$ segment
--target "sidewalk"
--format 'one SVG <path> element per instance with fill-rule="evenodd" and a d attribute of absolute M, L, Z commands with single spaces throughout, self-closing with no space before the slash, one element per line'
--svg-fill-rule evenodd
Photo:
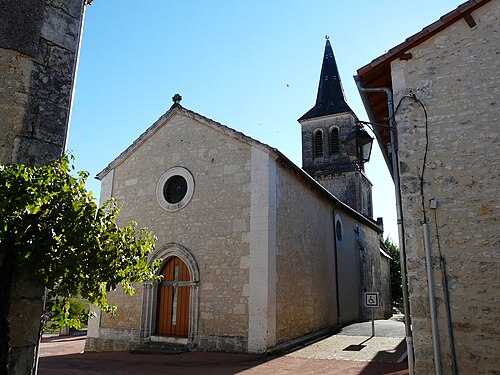
<path fill-rule="evenodd" d="M 376 336 L 371 338 L 371 323 L 367 334 L 366 322 L 346 327 L 341 333 L 310 344 L 284 355 L 274 356 L 204 352 L 191 352 L 173 355 L 157 354 L 131 354 L 124 352 L 83 353 L 85 336 L 53 337 L 43 337 L 39 367 L 39 375 L 57 375 L 68 374 L 72 375 L 101 374 L 117 375 L 166 374 L 192 375 L 197 374 L 229 375 L 238 374 L 248 375 L 267 374 L 279 375 L 310 374 L 335 374 L 350 375 L 407 374 L 406 363 L 395 363 L 402 358 L 405 350 L 403 337 L 394 337 L 390 335 L 400 335 L 400 326 L 384 321 L 376 321 Z"/>

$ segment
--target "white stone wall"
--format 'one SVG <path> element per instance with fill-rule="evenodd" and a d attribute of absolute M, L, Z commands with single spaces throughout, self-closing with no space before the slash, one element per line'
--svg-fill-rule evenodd
<path fill-rule="evenodd" d="M 251 154 L 251 210 L 250 233 L 250 253 L 249 308 L 248 351 L 258 353 L 265 352 L 267 348 L 275 345 L 276 341 L 276 240 L 277 236 L 276 215 L 276 199 L 277 195 L 276 178 L 276 163 L 269 153 L 253 146 Z"/>
<path fill-rule="evenodd" d="M 333 325 L 337 322 L 335 287 L 332 205 L 294 174 L 295 172 L 281 165 L 277 170 L 277 211 L 276 220 L 277 224 L 276 259 L 277 280 L 276 289 L 276 339 L 278 343 L 311 332 Z"/>
<path fill-rule="evenodd" d="M 250 251 L 250 201 L 251 149 L 249 145 L 202 124 L 193 116 L 176 115 L 114 169 L 112 193 L 123 206 L 118 220 L 124 224 L 132 220 L 154 232 L 158 238 L 158 249 L 172 242 L 180 244 L 193 254 L 200 270 L 198 338 L 197 344 L 209 349 L 228 350 L 246 350 L 249 324 L 248 314 Z M 179 211 L 171 212 L 162 209 L 156 199 L 157 182 L 165 171 L 176 166 L 187 168 L 194 177 L 195 188 L 191 201 Z M 142 286 L 138 286 L 136 298 L 123 297 L 118 293 L 110 296 L 110 301 L 118 306 L 117 319 L 103 314 L 101 318 L 101 333 L 108 329 L 118 333 L 124 330 L 135 333 L 135 340 L 139 340 L 142 301 L 141 296 Z M 102 190 L 110 190 L 105 183 Z"/>
<path fill-rule="evenodd" d="M 425 122 L 422 108 L 414 101 L 405 98 L 396 115 L 406 236 L 409 286 L 417 374 L 433 373 L 433 356 L 427 282 L 421 224 L 425 217 L 430 226 L 436 288 L 436 298 L 443 371 L 451 374 L 449 343 L 443 293 L 443 286 L 439 264 L 439 249 L 446 260 L 452 317 L 459 371 L 464 374 L 490 374 L 498 372 L 500 364 L 497 356 L 500 351 L 498 326 L 500 285 L 499 228 L 499 147 L 498 100 L 500 96 L 498 18 L 499 9 L 498 1 L 491 1 L 472 13 L 477 26 L 470 28 L 463 18 L 411 50 L 412 58 L 406 61 L 395 60 L 391 66 L 396 104 L 404 94 L 415 94 L 427 109 L 429 143 L 423 179 L 423 197 L 420 182 L 425 152 Z M 433 197 L 438 203 L 437 210 L 430 209 L 429 202 Z"/>

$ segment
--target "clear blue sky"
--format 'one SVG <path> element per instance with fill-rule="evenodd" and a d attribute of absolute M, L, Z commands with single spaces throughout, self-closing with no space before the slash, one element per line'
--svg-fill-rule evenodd
<path fill-rule="evenodd" d="M 99 197 L 99 182 L 92 178 L 129 145 L 170 107 L 172 94 L 181 93 L 183 106 L 279 149 L 295 163 L 301 167 L 301 150 L 300 127 L 297 119 L 314 105 L 325 43 L 325 34 L 330 37 L 343 84 L 347 102 L 361 120 L 368 120 L 352 77 L 358 69 L 464 2 L 457 0 L 423 0 L 417 1 L 383 0 L 266 1 L 206 0 L 175 1 L 159 0 L 95 0 L 87 9 L 67 148 L 75 155 L 77 169 L 90 171 L 91 177 L 87 186 Z M 397 233 L 393 184 L 378 148 L 374 145 L 372 159 L 365 167 L 373 185 L 375 217 L 383 216 L 387 233 L 397 242 Z"/>

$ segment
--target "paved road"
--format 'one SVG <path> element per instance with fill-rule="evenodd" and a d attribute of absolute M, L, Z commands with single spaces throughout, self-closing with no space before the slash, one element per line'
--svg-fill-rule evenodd
<path fill-rule="evenodd" d="M 402 318 L 396 317 L 395 319 L 387 320 L 375 320 L 375 337 L 396 337 L 405 338 L 405 330 L 404 323 L 400 319 Z M 357 323 L 344 327 L 338 335 L 355 336 L 367 336 L 371 335 L 372 326 L 371 325 L 371 321 L 367 322 Z"/>
<path fill-rule="evenodd" d="M 354 327 L 356 335 L 347 335 L 345 330 L 341 333 L 307 345 L 287 354 L 279 356 L 268 356 L 241 354 L 201 352 L 194 352 L 171 355 L 153 354 L 131 354 L 124 352 L 83 353 L 85 337 L 43 337 L 39 367 L 39 375 L 92 375 L 96 374 L 115 375 L 167 374 L 192 375 L 196 374 L 211 375 L 231 375 L 235 374 L 252 375 L 262 374 L 285 375 L 334 374 L 353 375 L 406 374 L 406 363 L 395 363 L 404 353 L 403 339 L 397 333 L 399 325 L 384 333 L 385 337 L 371 337 L 371 324 L 367 334 L 366 327 Z M 377 320 L 376 330 L 382 335 L 383 330 L 378 328 L 386 323 Z"/>

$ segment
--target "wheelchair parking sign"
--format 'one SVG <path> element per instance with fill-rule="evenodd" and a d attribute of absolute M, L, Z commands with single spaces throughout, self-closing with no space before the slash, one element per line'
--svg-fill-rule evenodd
<path fill-rule="evenodd" d="M 365 304 L 365 307 L 379 307 L 379 293 L 377 292 L 367 292 L 366 291 L 364 300 Z"/>

